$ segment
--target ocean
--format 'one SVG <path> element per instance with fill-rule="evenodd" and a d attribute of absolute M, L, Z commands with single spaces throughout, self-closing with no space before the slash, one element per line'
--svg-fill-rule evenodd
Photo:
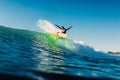
<path fill-rule="evenodd" d="M 113 80 L 120 79 L 120 57 L 118 56 L 111 55 L 107 53 L 101 51 L 97 51 L 93 48 L 85 44 L 77 43 L 70 39 L 61 39 L 63 38 L 58 39 L 54 39 L 51 34 L 32 31 L 19 29 L 15 29 L 2 26 L 0 26 L 0 80 L 94 80 L 99 79 L 97 80 L 106 79 Z"/>

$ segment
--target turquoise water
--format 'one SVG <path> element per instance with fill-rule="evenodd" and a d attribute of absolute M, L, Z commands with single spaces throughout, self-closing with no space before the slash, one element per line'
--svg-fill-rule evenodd
<path fill-rule="evenodd" d="M 26 30 L 14 29 L 1 26 L 0 27 L 0 80 L 69 80 L 98 79 L 120 79 L 120 73 L 119 75 L 120 69 L 120 60 L 119 56 L 113 56 L 103 52 L 97 51 L 93 50 L 95 49 L 86 45 L 75 43 L 71 40 L 67 39 L 55 39 L 49 34 L 35 32 Z"/>

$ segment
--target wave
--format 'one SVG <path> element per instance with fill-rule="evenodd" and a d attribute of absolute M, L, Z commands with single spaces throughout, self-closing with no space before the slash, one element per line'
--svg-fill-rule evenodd
<path fill-rule="evenodd" d="M 56 42 L 57 46 L 63 47 L 63 48 L 73 52 L 82 54 L 83 55 L 94 57 L 98 57 L 101 58 L 99 57 L 104 58 L 104 57 L 107 58 L 112 56 L 108 54 L 108 53 L 100 51 L 97 51 L 93 48 L 89 46 L 82 43 L 79 43 L 82 41 L 76 42 L 72 41 L 74 40 L 66 39 L 62 40 L 64 39 L 60 40 L 62 39 L 60 39 Z M 44 31 L 44 32 L 48 33 L 52 33 L 56 34 L 57 32 L 61 32 L 54 26 L 55 25 L 50 22 L 46 20 L 38 20 L 38 27 Z M 100 56 L 97 56 L 98 55 Z"/>
<path fill-rule="evenodd" d="M 85 44 L 79 43 L 69 39 L 55 39 L 53 36 L 53 34 L 47 33 L 42 33 L 26 30 L 15 29 L 2 26 L 0 26 L 0 44 L 5 46 L 1 46 L 5 48 L 6 47 L 10 48 L 9 44 L 13 44 L 14 47 L 16 47 L 16 44 L 20 44 L 27 45 L 31 46 L 32 48 L 37 50 L 38 51 L 44 51 L 53 52 L 62 53 L 77 54 L 83 56 L 87 56 L 97 58 L 116 58 L 116 57 L 101 51 L 97 51 L 93 48 Z M 0 50 L 4 52 L 6 50 Z M 54 33 L 54 28 L 53 31 Z"/>
<path fill-rule="evenodd" d="M 110 55 L 104 52 L 98 51 L 91 47 L 86 44 L 85 44 L 78 42 L 74 42 L 73 40 L 69 39 L 56 39 L 54 35 L 50 33 L 43 33 L 32 31 L 19 29 L 15 29 L 2 26 L 0 26 L 0 63 L 1 61 L 0 68 L 0 79 L 3 80 L 9 80 L 10 78 L 15 80 L 18 79 L 34 80 L 35 77 L 35 80 L 45 79 L 49 80 L 58 79 L 62 80 L 63 78 L 67 80 L 71 80 L 76 79 L 74 80 L 81 79 L 96 79 L 112 78 L 119 79 L 119 71 L 120 59 L 119 57 Z"/>

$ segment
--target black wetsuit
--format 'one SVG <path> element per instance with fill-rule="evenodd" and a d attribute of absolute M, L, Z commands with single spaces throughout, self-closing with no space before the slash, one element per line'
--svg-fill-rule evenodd
<path fill-rule="evenodd" d="M 66 31 L 70 29 L 71 29 L 72 26 L 70 26 L 70 27 L 66 29 L 63 27 L 64 28 L 57 26 L 59 25 L 55 25 L 62 30 L 63 28 L 64 31 L 60 33 L 65 33 L 66 35 Z"/>

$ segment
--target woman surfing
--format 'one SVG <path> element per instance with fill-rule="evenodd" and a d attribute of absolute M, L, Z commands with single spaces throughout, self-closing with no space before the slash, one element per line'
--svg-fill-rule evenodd
<path fill-rule="evenodd" d="M 68 27 L 70 28 L 65 29 L 64 26 L 61 26 L 61 27 L 55 24 L 60 30 L 61 28 L 61 33 L 67 34 L 66 33 L 66 31 L 72 28 L 72 26 Z"/>
<path fill-rule="evenodd" d="M 64 26 L 61 26 L 61 27 L 55 24 L 60 30 L 61 28 L 61 32 L 57 32 L 57 36 L 63 38 L 65 38 L 69 35 L 66 34 L 67 30 L 71 29 L 72 27 L 71 25 L 69 28 L 65 29 Z"/>

